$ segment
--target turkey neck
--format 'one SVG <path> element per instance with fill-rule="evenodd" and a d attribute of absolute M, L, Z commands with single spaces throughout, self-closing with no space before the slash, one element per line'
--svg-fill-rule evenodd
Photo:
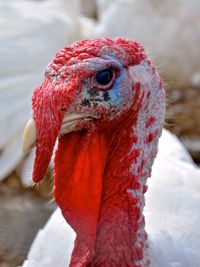
<path fill-rule="evenodd" d="M 139 139 L 134 133 L 132 128 L 124 129 L 122 128 L 114 133 L 109 144 L 109 156 L 105 170 L 103 180 L 103 189 L 101 203 L 99 222 L 98 224 L 94 252 L 91 263 L 87 266 L 129 266 L 131 267 L 140 266 L 139 263 L 144 265 L 144 250 L 146 246 L 147 236 L 144 229 L 144 216 L 142 215 L 142 211 L 144 204 L 144 199 L 143 194 L 146 190 L 145 180 L 141 176 L 144 163 L 143 159 L 142 150 Z"/>
<path fill-rule="evenodd" d="M 137 105 L 133 107 L 134 112 L 125 119 L 126 125 L 118 125 L 118 130 L 111 137 L 107 138 L 110 140 L 107 164 L 105 168 L 103 180 L 103 186 L 99 219 L 97 229 L 94 251 L 91 262 L 88 266 L 93 267 L 105 266 L 106 267 L 119 267 L 123 266 L 136 267 L 145 267 L 150 265 L 147 255 L 148 242 L 145 230 L 145 219 L 142 213 L 145 202 L 144 195 L 147 189 L 146 181 L 151 175 L 151 168 L 157 152 L 158 139 L 161 133 L 164 116 L 164 94 L 161 86 L 161 89 L 154 93 L 149 93 L 148 87 L 141 93 Z"/>

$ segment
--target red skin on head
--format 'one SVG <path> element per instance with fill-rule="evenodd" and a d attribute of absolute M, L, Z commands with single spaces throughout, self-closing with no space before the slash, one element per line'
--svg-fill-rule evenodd
<path fill-rule="evenodd" d="M 55 199 L 68 223 L 72 226 L 77 234 L 75 245 L 71 260 L 70 267 L 81 266 L 114 266 L 119 267 L 126 263 L 126 266 L 139 267 L 136 263 L 143 260 L 143 250 L 146 239 L 145 232 L 140 233 L 140 238 L 135 234 L 144 224 L 144 219 L 141 215 L 140 199 L 133 197 L 127 190 L 128 188 L 145 192 L 146 188 L 139 179 L 146 161 L 139 162 L 138 158 L 141 157 L 141 149 L 134 149 L 129 153 L 133 144 L 137 144 L 139 137 L 133 134 L 133 126 L 137 121 L 137 116 L 146 92 L 141 93 L 140 83 L 136 83 L 134 87 L 135 94 L 131 108 L 122 114 L 124 116 L 97 126 L 91 134 L 84 131 L 71 133 L 59 138 L 59 143 L 55 159 Z M 105 58 L 109 55 L 117 57 L 125 68 L 139 64 L 143 60 L 147 60 L 143 49 L 138 43 L 120 38 L 115 40 L 102 38 L 98 39 L 80 41 L 63 49 L 58 52 L 54 61 L 49 65 L 44 82 L 34 92 L 32 100 L 33 106 L 33 114 L 36 125 L 37 135 L 36 155 L 33 174 L 33 180 L 38 183 L 44 176 L 53 152 L 53 149 L 61 127 L 64 115 L 74 98 L 82 80 L 89 74 L 90 70 L 76 69 L 77 64 L 85 60 L 97 57 Z M 161 133 L 157 129 L 145 136 L 146 144 L 150 144 Z M 157 119 L 150 115 L 146 121 L 146 127 L 150 131 Z M 129 172 L 130 167 L 133 162 L 138 166 L 136 176 Z M 118 252 L 114 251 L 115 242 L 119 242 Z M 136 247 L 137 240 L 145 240 Z M 121 232 L 117 231 L 120 225 Z M 107 262 L 110 256 L 110 263 Z M 146 95 L 147 99 L 151 96 Z M 108 224 L 110 219 L 112 223 Z"/>
<path fill-rule="evenodd" d="M 58 52 L 55 59 L 49 66 L 46 72 L 44 81 L 40 86 L 36 88 L 33 94 L 32 100 L 33 116 L 36 124 L 37 136 L 36 155 L 33 174 L 33 180 L 38 183 L 44 176 L 52 155 L 56 139 L 60 130 L 64 114 L 74 97 L 81 80 L 88 74 L 88 70 L 74 70 L 74 65 L 86 59 L 97 57 L 106 57 L 109 53 L 114 54 L 118 57 L 125 67 L 131 65 L 139 64 L 141 60 L 146 58 L 143 47 L 136 42 L 120 38 L 113 40 L 106 38 L 99 38 L 101 39 L 87 40 L 83 40 L 68 46 Z"/>
<path fill-rule="evenodd" d="M 86 70 L 79 70 L 75 73 L 73 66 L 75 64 L 86 59 L 97 57 L 104 57 L 111 53 L 115 53 L 122 62 L 124 66 L 138 64 L 142 59 L 146 58 L 143 47 L 136 42 L 120 38 L 113 40 L 106 38 L 100 38 L 102 39 L 87 40 L 83 40 L 71 45 L 67 46 L 56 54 L 56 58 L 54 60 L 49 66 L 46 72 L 46 76 L 44 82 L 34 91 L 32 99 L 33 114 L 36 125 L 37 133 L 37 137 L 36 156 L 34 168 L 33 179 L 35 182 L 39 182 L 44 176 L 50 160 L 53 150 L 53 148 L 61 126 L 64 114 L 74 97 L 80 81 L 88 74 Z M 70 76 L 70 79 L 66 81 L 66 77 Z M 50 119 L 53 113 L 54 119 Z M 43 152 L 44 149 L 48 151 Z"/>

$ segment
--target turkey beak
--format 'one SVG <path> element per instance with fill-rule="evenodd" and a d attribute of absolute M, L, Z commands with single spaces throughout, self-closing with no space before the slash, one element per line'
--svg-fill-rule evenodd
<path fill-rule="evenodd" d="M 22 146 L 23 154 L 26 155 L 32 148 L 36 146 L 37 135 L 36 134 L 36 128 L 35 123 L 33 119 L 34 118 L 30 118 L 26 125 L 24 129 L 22 140 Z"/>

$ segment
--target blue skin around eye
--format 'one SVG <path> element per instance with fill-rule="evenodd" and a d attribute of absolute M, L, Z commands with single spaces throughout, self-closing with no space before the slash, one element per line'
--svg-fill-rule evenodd
<path fill-rule="evenodd" d="M 123 68 L 120 73 L 120 76 L 116 79 L 114 84 L 112 88 L 109 92 L 111 99 L 112 105 L 116 106 L 120 105 L 123 101 L 122 102 L 123 98 L 123 94 L 124 94 L 123 90 L 124 86 L 122 86 L 122 84 L 125 78 L 126 74 L 125 70 Z"/>

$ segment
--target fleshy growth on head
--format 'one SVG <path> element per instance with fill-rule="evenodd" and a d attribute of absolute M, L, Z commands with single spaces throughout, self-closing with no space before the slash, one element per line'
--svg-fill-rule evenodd
<path fill-rule="evenodd" d="M 146 57 L 144 51 L 143 47 L 138 43 L 133 41 L 120 38 L 114 39 L 113 40 L 106 38 L 99 38 L 101 39 L 85 40 L 79 41 L 74 44 L 67 46 L 63 49 L 59 50 L 59 51 L 56 55 L 56 57 L 50 65 L 50 69 L 52 69 L 59 74 L 61 70 L 62 66 L 71 66 L 79 63 L 85 60 L 99 57 L 103 59 L 114 58 L 118 58 L 121 62 L 124 67 L 139 64 L 141 60 Z M 62 72 L 64 79 L 64 73 Z"/>

